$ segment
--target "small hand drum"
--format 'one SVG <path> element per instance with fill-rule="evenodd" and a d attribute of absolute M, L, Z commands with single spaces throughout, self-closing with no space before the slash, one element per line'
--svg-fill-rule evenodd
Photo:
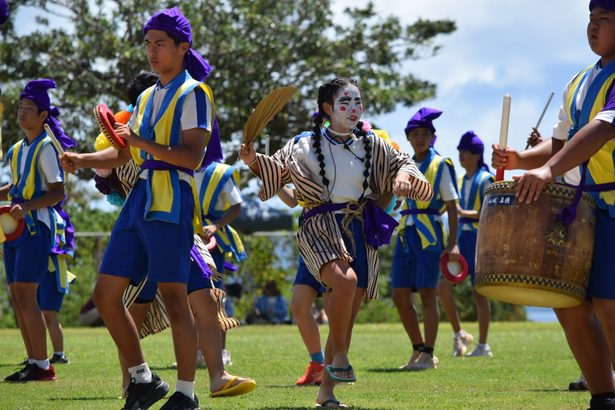
<path fill-rule="evenodd" d="M 23 232 L 25 228 L 25 222 L 23 218 L 19 220 L 15 220 L 9 213 L 9 212 L 12 207 L 7 205 L 0 207 L 0 226 L 8 243 L 20 237 Z"/>
<path fill-rule="evenodd" d="M 111 111 L 106 105 L 101 103 L 97 105 L 94 111 L 94 115 L 99 126 L 101 132 L 113 147 L 118 150 L 124 150 L 127 146 L 125 140 L 117 135 L 114 130 L 113 125 L 117 122 L 115 117 Z"/>
<path fill-rule="evenodd" d="M 459 255 L 459 261 L 457 262 L 449 261 L 449 254 L 445 252 L 442 256 L 440 260 L 440 267 L 443 274 L 446 279 L 453 283 L 458 284 L 462 283 L 468 275 L 468 265 L 466 259 L 461 255 Z"/>
<path fill-rule="evenodd" d="M 216 248 L 217 244 L 217 242 L 215 236 L 212 236 L 206 246 L 207 248 L 207 250 L 211 251 Z"/>

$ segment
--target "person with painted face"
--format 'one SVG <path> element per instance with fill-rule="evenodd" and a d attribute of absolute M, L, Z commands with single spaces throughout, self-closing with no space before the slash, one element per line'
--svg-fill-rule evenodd
<path fill-rule="evenodd" d="M 241 145 L 240 156 L 262 182 L 260 200 L 266 200 L 277 194 L 286 183 L 293 183 L 297 191 L 297 199 L 305 204 L 297 236 L 300 253 L 310 273 L 331 292 L 327 308 L 330 331 L 325 351 L 325 372 L 316 401 L 318 406 L 336 408 L 344 407 L 334 396 L 335 383 L 353 382 L 357 379 L 348 358 L 348 353 L 354 320 L 363 300 L 376 298 L 378 293 L 378 247 L 390 241 L 390 236 L 396 223 L 381 209 L 388 204 L 393 194 L 420 200 L 430 200 L 434 191 L 407 154 L 398 152 L 383 140 L 364 130 L 360 121 L 363 110 L 361 94 L 355 81 L 344 78 L 337 78 L 319 87 L 318 94 L 318 113 L 314 118 L 314 128 L 293 138 L 281 149 L 272 156 L 257 154 L 252 146 Z M 320 128 L 327 120 L 330 125 Z"/>
<path fill-rule="evenodd" d="M 547 139 L 532 149 L 521 152 L 508 148 L 502 151 L 498 145 L 493 146 L 492 165 L 497 168 L 530 170 L 518 179 L 516 191 L 518 201 L 531 203 L 538 199 L 546 185 L 563 175 L 565 181 L 579 186 L 578 190 L 586 190 L 595 198 L 597 206 L 594 251 L 585 302 L 575 307 L 566 309 L 555 309 L 558 319 L 564 330 L 569 345 L 586 380 L 592 396 L 590 403 L 590 409 L 615 409 L 615 386 L 612 374 L 611 358 L 615 357 L 615 281 L 612 258 L 615 235 L 615 81 L 615 0 L 590 0 L 589 5 L 589 20 L 586 33 L 590 48 L 600 59 L 574 76 L 565 89 L 558 122 L 554 128 L 552 138 Z M 572 223 L 575 213 L 571 207 L 561 218 L 564 223 Z"/>
<path fill-rule="evenodd" d="M 486 189 L 495 179 L 494 175 L 490 172 L 488 166 L 483 162 L 484 145 L 481 139 L 471 130 L 462 135 L 458 147 L 460 163 L 467 173 L 459 179 L 458 184 L 460 195 L 460 202 L 457 206 L 460 229 L 458 242 L 461 254 L 468 263 L 468 270 L 473 285 L 475 274 L 475 261 L 477 232 L 480 213 Z M 474 357 L 483 356 L 492 357 L 493 355 L 487 341 L 490 316 L 490 309 L 489 300 L 474 290 L 473 293 L 476 306 L 479 326 L 479 342 L 473 351 L 465 356 Z"/>
<path fill-rule="evenodd" d="M 452 261 L 458 260 L 459 250 L 457 243 L 457 219 L 456 202 L 458 198 L 453 162 L 449 159 L 441 157 L 434 148 L 436 137 L 433 123 L 443 112 L 424 106 L 408 122 L 404 131 L 415 153 L 413 158 L 419 168 L 433 187 L 436 194 L 427 201 L 407 199 L 402 204 L 400 230 L 393 258 L 392 275 L 392 296 L 401 320 L 413 346 L 413 351 L 407 363 L 399 367 L 404 370 L 423 370 L 437 367 L 437 359 L 433 353 L 439 325 L 439 312 L 437 302 L 437 290 L 439 291 L 443 305 L 455 332 L 453 355 L 462 357 L 473 337 L 461 328 L 458 314 L 452 292 L 452 284 L 444 279 L 440 280 L 439 262 L 442 253 L 448 253 Z M 418 316 L 413 304 L 412 293 L 419 291 L 424 311 L 424 339 L 421 333 L 418 320 Z M 444 246 L 444 232 L 440 217 L 444 212 L 448 213 L 449 234 L 447 247 Z"/>
<path fill-rule="evenodd" d="M 47 124 L 63 148 L 73 147 L 77 144 L 65 134 L 58 119 L 59 109 L 51 105 L 48 90 L 56 87 L 56 83 L 48 78 L 28 82 L 21 94 L 18 110 L 19 125 L 26 135 L 9 149 L 7 156 L 12 182 L 0 188 L 0 200 L 11 200 L 10 215 L 16 220 L 24 219 L 26 227 L 20 237 L 4 244 L 4 258 L 7 280 L 17 319 L 28 357 L 24 368 L 5 378 L 7 382 L 45 381 L 56 380 L 55 368 L 47 358 L 45 322 L 37 298 L 38 286 L 47 276 L 53 281 L 60 279 L 50 290 L 57 291 L 60 284 L 65 284 L 62 290 L 68 292 L 67 269 L 60 269 L 59 264 L 65 257 L 72 256 L 74 243 L 72 235 L 74 231 L 69 216 L 60 208 L 65 196 L 64 185 L 64 175 L 58 161 L 58 154 L 44 128 Z M 50 259 L 54 264 L 56 272 L 48 273 Z"/>

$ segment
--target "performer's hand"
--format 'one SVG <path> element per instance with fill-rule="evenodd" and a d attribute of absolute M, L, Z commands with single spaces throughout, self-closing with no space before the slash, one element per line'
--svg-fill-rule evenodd
<path fill-rule="evenodd" d="M 239 152 L 239 156 L 246 165 L 249 164 L 253 163 L 256 159 L 256 153 L 252 144 L 249 144 L 247 147 L 245 144 L 241 144 L 240 150 Z"/>
<path fill-rule="evenodd" d="M 63 156 L 60 159 L 60 163 L 62 167 L 65 171 L 70 173 L 74 173 L 81 168 L 81 155 L 77 153 L 69 152 L 65 152 Z"/>
<path fill-rule="evenodd" d="M 133 133 L 133 132 L 128 125 L 117 122 L 113 125 L 116 134 L 123 139 L 130 145 L 134 145 L 136 146 L 135 142 L 139 139 L 137 135 Z"/>
<path fill-rule="evenodd" d="M 499 144 L 495 144 L 491 146 L 493 150 L 492 155 L 492 164 L 493 168 L 498 169 L 503 168 L 508 170 L 517 169 L 519 160 L 519 153 L 512 149 L 507 147 L 505 151 L 500 150 Z"/>
<path fill-rule="evenodd" d="M 15 220 L 19 220 L 23 218 L 30 210 L 28 203 L 20 203 L 22 204 L 17 204 L 13 205 L 9 212 L 9 213 Z"/>
<path fill-rule="evenodd" d="M 528 204 L 538 200 L 542 191 L 543 191 L 547 184 L 553 182 L 554 178 L 551 171 L 550 167 L 544 165 L 543 167 L 528 171 L 524 175 L 513 177 L 513 179 L 517 182 L 516 193 L 519 202 L 525 202 Z"/>
<path fill-rule="evenodd" d="M 410 175 L 405 173 L 400 173 L 395 179 L 393 183 L 393 192 L 396 196 L 401 197 L 406 197 L 411 196 L 413 189 L 412 184 L 410 180 Z"/>
<path fill-rule="evenodd" d="M 459 260 L 460 253 L 459 248 L 457 244 L 455 244 L 451 247 L 450 245 L 446 248 L 443 250 L 443 254 L 448 254 L 449 256 L 449 261 L 454 262 L 458 262 Z"/>
<path fill-rule="evenodd" d="M 213 224 L 212 225 L 208 225 L 203 227 L 202 236 L 201 234 L 202 238 L 206 241 L 209 241 L 212 236 L 216 233 L 218 229 L 217 225 Z"/>
<path fill-rule="evenodd" d="M 537 129 L 533 127 L 529 137 L 528 136 L 527 144 L 528 146 L 533 147 L 537 145 L 543 141 L 543 140 L 540 133 Z"/>

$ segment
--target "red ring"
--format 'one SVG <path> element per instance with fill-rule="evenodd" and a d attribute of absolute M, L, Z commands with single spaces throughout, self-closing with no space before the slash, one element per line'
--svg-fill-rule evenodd
<path fill-rule="evenodd" d="M 25 222 L 23 218 L 22 218 L 18 220 L 17 221 L 17 225 L 16 230 L 10 233 L 5 233 L 6 242 L 10 242 L 13 241 L 21 236 L 25 228 Z M 0 206 L 0 214 L 8 213 L 11 210 L 12 206 L 8 205 L 4 206 Z"/>
<path fill-rule="evenodd" d="M 206 245 L 206 248 L 210 251 L 211 251 L 216 248 L 217 244 L 217 242 L 215 236 L 211 236 L 209 241 Z"/>
<path fill-rule="evenodd" d="M 116 149 L 121 150 L 125 149 L 127 146 L 125 140 L 117 135 L 113 127 L 116 122 L 115 117 L 111 111 L 106 105 L 101 103 L 97 105 L 95 110 L 97 118 L 99 122 L 99 126 L 103 134 Z"/>
<path fill-rule="evenodd" d="M 455 275 L 451 274 L 448 270 L 449 254 L 445 253 L 441 256 L 440 263 L 440 267 L 443 274 L 446 279 L 453 283 L 458 284 L 462 283 L 468 275 L 468 264 L 465 258 L 460 254 L 459 257 L 459 262 L 461 266 L 461 272 L 459 275 Z"/>

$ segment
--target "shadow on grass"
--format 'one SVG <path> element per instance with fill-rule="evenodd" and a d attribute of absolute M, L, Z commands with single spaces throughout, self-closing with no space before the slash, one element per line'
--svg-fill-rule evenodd
<path fill-rule="evenodd" d="M 99 397 L 57 397 L 49 398 L 50 401 L 64 402 L 79 401 L 117 401 L 119 405 L 120 402 L 121 403 L 120 399 L 118 397 L 110 396 L 101 396 Z"/>
<path fill-rule="evenodd" d="M 155 371 L 175 370 L 177 370 L 177 367 L 173 365 L 167 365 L 165 366 L 152 366 L 151 365 L 150 370 Z"/>
<path fill-rule="evenodd" d="M 536 393 L 556 393 L 569 392 L 569 390 L 568 389 L 560 388 L 546 388 L 542 389 L 529 389 L 525 391 Z M 587 391 L 578 391 L 581 393 L 587 393 Z M 571 393 L 575 393 L 577 392 L 573 392 Z"/>
<path fill-rule="evenodd" d="M 418 373 L 422 371 L 423 370 L 417 370 L 413 371 L 396 368 L 371 368 L 366 370 L 369 372 L 374 373 Z"/>
<path fill-rule="evenodd" d="M 327 407 L 305 406 L 277 406 L 275 407 L 267 407 L 267 410 L 300 410 L 309 409 L 313 410 L 319 408 L 321 408 L 326 409 Z M 354 406 L 349 404 L 349 408 L 355 410 L 375 410 L 380 409 L 377 407 L 373 407 Z"/>

